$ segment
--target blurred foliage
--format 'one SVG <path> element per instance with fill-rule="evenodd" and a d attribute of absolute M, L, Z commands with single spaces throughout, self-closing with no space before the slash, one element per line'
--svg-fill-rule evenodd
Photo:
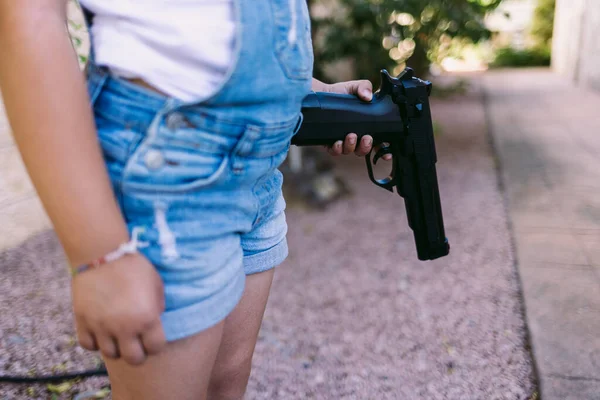
<path fill-rule="evenodd" d="M 73 47 L 77 55 L 81 67 L 86 64 L 88 57 L 88 50 L 84 45 L 84 41 L 87 37 L 87 29 L 81 15 L 81 9 L 78 0 L 69 0 L 68 9 L 67 27 L 70 35 Z M 76 13 L 76 15 L 72 14 Z"/>
<path fill-rule="evenodd" d="M 504 47 L 497 50 L 495 55 L 495 59 L 491 64 L 492 67 L 517 67 L 540 66 L 549 66 L 551 62 L 551 44 L 553 32 L 555 5 L 555 0 L 538 0 L 534 13 L 529 34 L 530 34 L 532 44 L 526 49 L 519 50 L 508 47 Z"/>
<path fill-rule="evenodd" d="M 489 37 L 490 33 L 484 26 L 483 19 L 486 13 L 496 8 L 502 0 L 311 0 L 309 4 L 329 9 L 329 15 L 317 17 L 313 15 L 313 27 L 315 47 L 315 77 L 325 79 L 323 68 L 324 64 L 342 59 L 351 60 L 354 76 L 379 81 L 377 70 L 384 67 L 397 74 L 406 64 L 414 69 L 421 76 L 427 73 L 431 60 L 435 59 L 441 44 L 450 42 L 454 38 L 463 38 L 475 42 Z"/>
<path fill-rule="evenodd" d="M 77 54 L 80 65 L 87 63 L 88 56 L 83 46 L 83 37 L 86 33 L 84 24 L 77 23 L 70 19 L 68 21 L 68 27 L 73 47 Z"/>
<path fill-rule="evenodd" d="M 544 47 L 550 47 L 553 33 L 555 6 L 555 0 L 538 0 L 533 19 L 530 34 L 537 46 Z"/>
<path fill-rule="evenodd" d="M 491 67 L 517 67 L 540 66 L 549 66 L 550 62 L 551 52 L 549 46 L 540 46 L 519 50 L 508 47 L 501 48 L 497 50 L 495 60 L 492 62 Z"/>

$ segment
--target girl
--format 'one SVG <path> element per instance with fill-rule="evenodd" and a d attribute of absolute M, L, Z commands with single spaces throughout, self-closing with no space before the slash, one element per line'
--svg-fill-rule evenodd
<path fill-rule="evenodd" d="M 285 160 L 291 138 L 300 124 L 301 99 L 311 90 L 354 94 L 369 102 L 372 88 L 366 80 L 327 85 L 312 78 L 313 57 L 308 9 L 303 0 L 82 0 L 91 36 L 92 49 L 84 80 L 66 30 L 66 0 L 0 1 L 0 85 L 15 138 L 30 175 L 73 268 L 72 299 L 79 344 L 87 349 L 101 352 L 109 373 L 114 399 L 241 399 L 250 375 L 251 360 L 276 265 L 287 256 L 285 206 L 281 191 L 282 175 L 276 168 Z M 349 134 L 344 143 L 338 142 L 329 150 L 333 154 L 368 154 L 373 139 Z"/>

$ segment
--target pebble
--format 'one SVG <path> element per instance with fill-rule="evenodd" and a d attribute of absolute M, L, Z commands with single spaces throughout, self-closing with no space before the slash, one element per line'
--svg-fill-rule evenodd
<path fill-rule="evenodd" d="M 27 340 L 24 338 L 18 335 L 13 334 L 8 336 L 7 341 L 11 344 L 22 344 L 26 342 Z"/>

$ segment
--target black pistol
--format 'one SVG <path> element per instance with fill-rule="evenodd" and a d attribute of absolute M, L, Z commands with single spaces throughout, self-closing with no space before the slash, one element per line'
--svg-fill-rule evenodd
<path fill-rule="evenodd" d="M 399 195 L 403 197 L 410 227 L 413 231 L 419 260 L 432 260 L 448 255 L 450 246 L 445 234 L 435 163 L 437 162 L 429 102 L 432 84 L 415 77 L 412 68 L 406 68 L 399 76 L 393 77 L 385 70 L 381 70 L 381 84 L 370 102 L 363 102 L 355 96 L 330 93 L 313 92 L 304 99 L 302 107 L 303 122 L 291 143 L 298 146 L 329 145 L 344 139 L 349 132 L 355 132 L 359 139 L 367 133 L 373 137 L 373 146 L 380 146 L 378 151 L 365 157 L 369 177 L 373 183 L 392 192 L 394 187 Z M 392 170 L 389 176 L 383 179 L 375 179 L 372 166 L 385 154 L 392 154 Z"/>

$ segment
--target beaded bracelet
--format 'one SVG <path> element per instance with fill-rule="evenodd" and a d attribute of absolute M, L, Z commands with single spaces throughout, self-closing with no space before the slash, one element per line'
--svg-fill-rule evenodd
<path fill-rule="evenodd" d="M 132 230 L 132 237 L 130 241 L 122 244 L 115 250 L 101 257 L 90 262 L 90 263 L 81 265 L 72 269 L 72 274 L 76 275 L 90 269 L 96 268 L 104 264 L 115 261 L 127 255 L 137 253 L 139 248 L 147 247 L 149 243 L 139 241 L 138 238 L 139 234 L 145 230 L 141 227 L 137 227 Z"/>

